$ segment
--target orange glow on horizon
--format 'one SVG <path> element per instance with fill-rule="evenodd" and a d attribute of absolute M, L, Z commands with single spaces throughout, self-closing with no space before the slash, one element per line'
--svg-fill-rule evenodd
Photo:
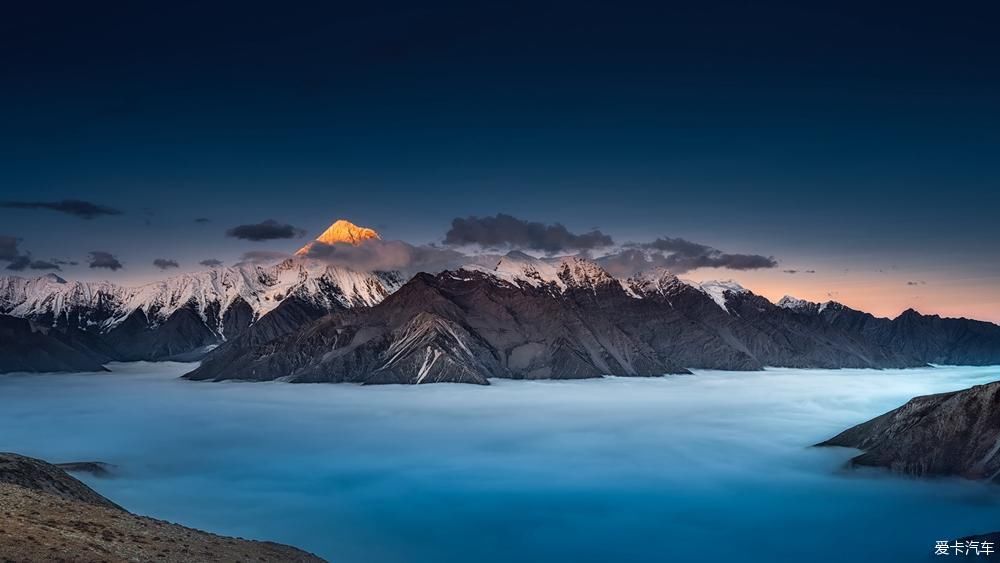
<path fill-rule="evenodd" d="M 787 295 L 815 302 L 837 301 L 847 306 L 883 317 L 894 318 L 910 307 L 924 314 L 935 314 L 945 317 L 963 317 L 1000 323 L 1000 282 L 991 278 L 950 278 L 929 273 L 873 272 L 846 272 L 786 273 L 780 270 L 764 270 L 741 272 L 722 272 L 715 270 L 697 270 L 682 276 L 697 281 L 730 277 L 748 289 L 775 302 Z"/>

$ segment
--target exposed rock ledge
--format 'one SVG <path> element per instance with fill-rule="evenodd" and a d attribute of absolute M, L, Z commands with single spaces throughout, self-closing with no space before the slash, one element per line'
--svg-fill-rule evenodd
<path fill-rule="evenodd" d="M 55 466 L 39 460 L 9 453 L 0 453 L 0 550 L 6 561 L 127 562 L 150 561 L 178 562 L 254 561 L 323 562 L 320 558 L 295 548 L 279 544 L 220 536 L 163 521 L 131 514 Z"/>
<path fill-rule="evenodd" d="M 817 446 L 841 446 L 861 449 L 864 453 L 850 460 L 853 466 L 884 467 L 896 472 L 914 476 L 952 476 L 1000 482 L 1000 381 L 961 391 L 917 397 L 896 409 L 845 431 Z"/>

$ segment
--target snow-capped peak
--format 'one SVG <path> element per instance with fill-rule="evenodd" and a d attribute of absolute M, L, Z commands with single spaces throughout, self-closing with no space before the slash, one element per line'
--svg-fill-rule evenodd
<path fill-rule="evenodd" d="M 814 302 L 786 295 L 776 303 L 777 306 L 783 308 L 802 312 L 821 313 L 825 310 L 831 307 L 843 307 L 835 301 L 827 301 L 823 303 Z"/>
<path fill-rule="evenodd" d="M 596 291 L 597 287 L 612 284 L 622 284 L 596 263 L 580 257 L 571 257 L 537 258 L 519 251 L 512 251 L 503 256 L 492 269 L 476 265 L 463 266 L 464 269 L 482 271 L 514 285 L 522 286 L 526 285 L 537 288 L 548 287 L 560 293 L 570 288 L 590 288 Z"/>
<path fill-rule="evenodd" d="M 788 295 L 785 295 L 775 304 L 779 307 L 789 309 L 803 309 L 815 305 L 815 303 Z"/>
<path fill-rule="evenodd" d="M 559 262 L 558 275 L 567 287 L 582 287 L 594 289 L 598 287 L 619 283 L 616 279 L 596 263 L 590 260 L 578 257 L 565 257 Z"/>
<path fill-rule="evenodd" d="M 727 304 L 727 294 L 732 293 L 737 294 L 749 292 L 743 286 L 732 280 L 710 280 L 699 283 L 683 280 L 684 282 L 701 291 L 709 297 L 725 311 L 729 312 Z"/>
<path fill-rule="evenodd" d="M 652 269 L 643 271 L 636 274 L 628 280 L 629 285 L 634 287 L 642 293 L 654 293 L 664 295 L 675 292 L 673 290 L 683 283 L 672 273 L 665 268 L 659 267 Z"/>
<path fill-rule="evenodd" d="M 550 284 L 554 284 L 561 290 L 565 288 L 565 283 L 559 278 L 559 267 L 555 264 L 529 255 L 519 251 L 512 251 L 501 257 L 491 273 L 514 284 L 525 283 L 533 287 L 538 287 Z"/>

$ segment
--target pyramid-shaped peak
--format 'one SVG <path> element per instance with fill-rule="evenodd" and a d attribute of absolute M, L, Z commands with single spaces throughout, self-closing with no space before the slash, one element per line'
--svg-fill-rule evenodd
<path fill-rule="evenodd" d="M 327 244 L 346 243 L 357 245 L 365 240 L 374 239 L 381 239 L 380 235 L 373 229 L 365 227 L 358 226 L 349 221 L 340 218 L 324 231 L 316 240 Z"/>
<path fill-rule="evenodd" d="M 53 273 L 47 273 L 39 278 L 49 282 L 63 284 L 67 283 L 65 279 Z"/>
<path fill-rule="evenodd" d="M 367 240 L 380 240 L 381 238 L 378 232 L 373 229 L 356 225 L 349 221 L 342 219 L 338 219 L 313 241 L 308 244 L 297 251 L 296 254 L 301 255 L 306 254 L 309 250 L 310 246 L 316 242 L 327 244 L 350 244 L 356 246 Z"/>

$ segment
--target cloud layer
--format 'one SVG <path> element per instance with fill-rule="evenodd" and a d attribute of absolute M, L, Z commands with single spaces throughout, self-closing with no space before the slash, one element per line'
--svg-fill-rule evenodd
<path fill-rule="evenodd" d="M 492 217 L 477 217 L 455 218 L 444 239 L 444 244 L 452 246 L 477 246 L 490 249 L 513 248 L 539 251 L 551 254 L 559 252 L 589 250 L 611 246 L 614 242 L 611 237 L 596 229 L 587 233 L 579 234 L 573 233 L 560 223 L 547 224 L 527 221 L 505 214 L 498 214 Z"/>
<path fill-rule="evenodd" d="M 122 211 L 109 207 L 96 204 L 88 201 L 68 199 L 54 202 L 22 201 L 10 201 L 0 202 L 0 207 L 15 209 L 42 209 L 55 211 L 75 216 L 84 219 L 93 219 L 100 216 L 107 215 L 121 215 Z"/>
<path fill-rule="evenodd" d="M 371 239 L 357 246 L 346 244 L 327 244 L 316 242 L 309 245 L 306 256 L 332 264 L 362 271 L 385 271 L 396 270 L 409 274 L 420 272 L 436 273 L 444 270 L 457 268 L 469 262 L 470 257 L 455 250 L 426 245 L 416 246 L 397 240 L 387 241 Z"/>
<path fill-rule="evenodd" d="M 262 250 L 257 251 L 251 251 L 243 253 L 237 265 L 242 265 L 265 264 L 277 262 L 291 256 L 282 252 Z"/>
<path fill-rule="evenodd" d="M 227 230 L 225 235 L 244 240 L 248 240 L 257 242 L 262 241 L 280 239 L 288 239 L 300 237 L 304 235 L 305 231 L 297 228 L 289 224 L 281 224 L 271 218 L 260 223 L 240 225 Z"/>

